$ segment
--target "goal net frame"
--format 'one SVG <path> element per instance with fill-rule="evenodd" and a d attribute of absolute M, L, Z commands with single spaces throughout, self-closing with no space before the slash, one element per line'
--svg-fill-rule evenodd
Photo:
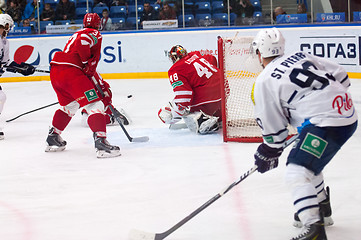
<path fill-rule="evenodd" d="M 262 68 L 258 60 L 257 56 L 250 53 L 250 49 L 251 43 L 254 37 L 246 36 L 238 36 L 231 38 L 223 37 L 218 37 L 218 61 L 222 76 L 221 90 L 222 102 L 222 116 L 223 138 L 224 142 L 263 142 L 261 130 L 254 118 L 254 104 L 252 98 L 253 85 Z"/>

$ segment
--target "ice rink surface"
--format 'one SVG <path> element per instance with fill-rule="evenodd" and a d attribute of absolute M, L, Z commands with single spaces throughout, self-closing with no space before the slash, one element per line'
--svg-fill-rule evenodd
<path fill-rule="evenodd" d="M 80 125 L 80 111 L 74 118 L 62 136 L 68 143 L 66 151 L 57 153 L 44 153 L 45 141 L 56 105 L 21 117 L 7 124 L 3 121 L 23 113 L 58 101 L 49 82 L 0 83 L 8 99 L 1 117 L 5 140 L 0 142 L 0 240 L 127 240 L 129 231 L 133 228 L 155 233 L 167 230 L 237 179 L 254 165 L 253 155 L 258 145 L 254 143 L 224 143 L 221 133 L 204 136 L 195 135 L 186 129 L 171 131 L 158 119 L 157 110 L 173 98 L 173 94 L 167 79 L 133 79 L 129 80 L 109 80 L 114 94 L 114 106 L 123 108 L 134 121 L 127 128 L 131 136 L 149 136 L 150 141 L 145 143 L 130 143 L 119 126 L 108 127 L 109 142 L 122 146 L 122 156 L 110 159 L 96 159 L 91 130 Z M 175 240 L 285 240 L 298 235 L 299 229 L 293 228 L 293 205 L 283 180 L 288 147 L 281 157 L 279 167 L 262 175 L 256 172 L 167 238 Z M 329 240 L 359 240 L 361 235 L 361 131 L 359 127 L 355 134 L 324 170 L 325 182 L 331 189 L 331 201 L 335 225 L 326 229 Z M 361 114 L 361 80 L 353 80 L 351 90 L 356 108 Z"/>

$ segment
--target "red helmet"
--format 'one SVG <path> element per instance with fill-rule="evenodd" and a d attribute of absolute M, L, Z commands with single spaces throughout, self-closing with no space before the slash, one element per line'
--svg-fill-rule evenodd
<path fill-rule="evenodd" d="M 98 14 L 96 13 L 88 13 L 84 16 L 83 23 L 84 28 L 93 28 L 98 30 L 100 26 L 101 20 Z"/>
<path fill-rule="evenodd" d="M 168 54 L 169 58 L 171 59 L 173 63 L 177 62 L 178 60 L 188 55 L 188 54 L 185 48 L 180 45 L 176 45 L 172 47 Z"/>

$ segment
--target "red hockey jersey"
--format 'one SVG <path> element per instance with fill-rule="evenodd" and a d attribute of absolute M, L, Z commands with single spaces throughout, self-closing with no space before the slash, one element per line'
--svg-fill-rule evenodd
<path fill-rule="evenodd" d="M 55 53 L 53 58 L 50 64 L 57 64 L 68 65 L 84 69 L 85 66 L 92 69 L 95 72 L 100 56 L 101 50 L 102 37 L 99 31 L 91 28 L 85 28 L 78 31 L 71 36 L 68 41 L 63 51 Z"/>
<path fill-rule="evenodd" d="M 221 100 L 220 82 L 221 76 L 220 70 L 213 64 L 216 64 L 216 60 L 214 56 L 210 55 L 205 55 L 203 56 L 197 51 L 190 53 L 185 57 L 176 62 L 168 71 L 169 80 L 175 94 L 174 103 L 176 103 L 179 109 L 185 108 L 189 108 L 191 112 L 203 105 L 210 103 L 220 102 Z"/>

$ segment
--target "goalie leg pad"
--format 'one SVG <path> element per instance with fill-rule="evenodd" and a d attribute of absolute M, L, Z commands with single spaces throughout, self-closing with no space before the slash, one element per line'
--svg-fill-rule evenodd
<path fill-rule="evenodd" d="M 202 112 L 196 112 L 189 114 L 183 118 L 188 128 L 192 131 L 201 134 L 208 134 L 216 132 L 219 128 L 220 125 L 219 125 L 218 121 L 219 117 L 216 117 L 205 114 Z"/>

